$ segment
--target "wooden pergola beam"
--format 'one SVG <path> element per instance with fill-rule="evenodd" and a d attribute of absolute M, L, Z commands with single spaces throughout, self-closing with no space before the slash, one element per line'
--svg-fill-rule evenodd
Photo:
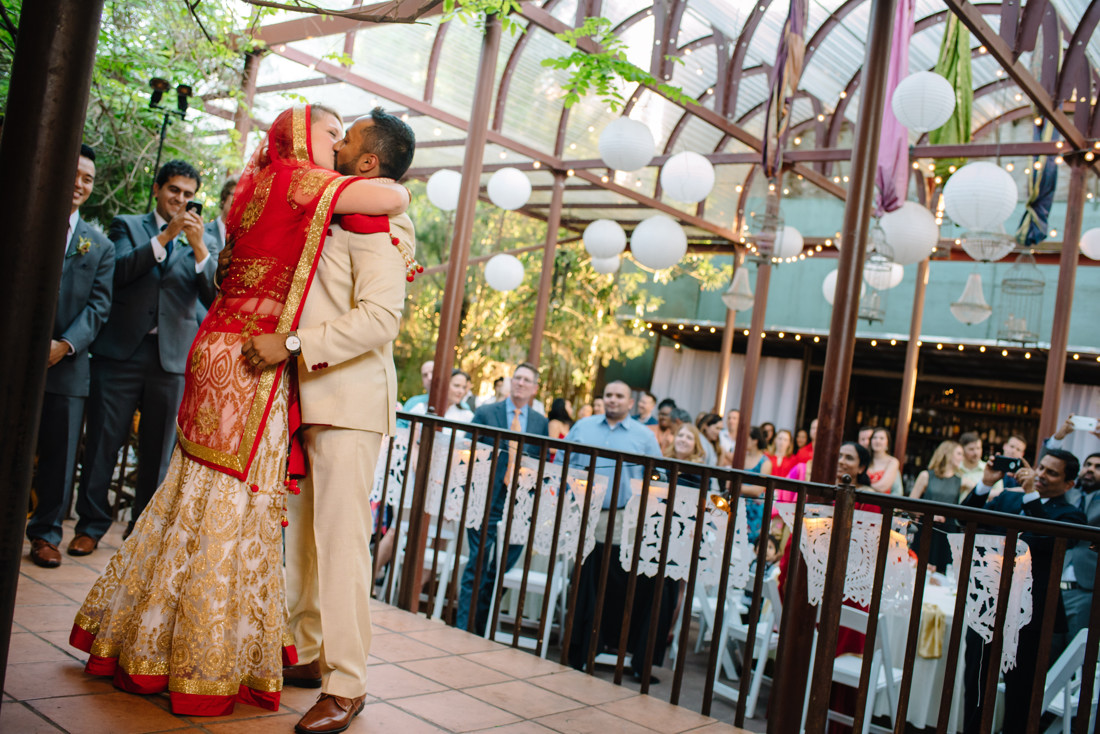
<path fill-rule="evenodd" d="M 715 111 L 690 101 L 668 100 L 724 133 L 759 152 L 763 149 L 763 141 Z M 555 18 L 546 11 L 531 4 L 522 5 L 521 15 L 536 25 L 551 33 L 559 33 L 573 30 L 569 26 Z M 847 197 L 847 190 L 819 173 L 799 164 L 794 164 L 790 169 L 825 191 L 843 200 Z M 597 53 L 601 50 L 598 45 L 588 39 L 582 39 L 579 44 L 581 50 L 591 53 Z M 668 99 L 661 91 L 653 87 L 647 87 L 653 94 Z"/>
<path fill-rule="evenodd" d="M 295 62 L 308 66 L 351 85 L 432 117 L 459 130 L 467 131 L 469 124 L 467 120 L 403 93 L 372 81 L 345 68 L 289 47 L 275 48 L 274 53 Z M 665 203 L 610 182 L 602 182 L 599 176 L 586 171 L 575 171 L 576 177 L 596 186 L 618 194 L 673 217 L 684 224 L 698 228 L 722 238 L 733 238 L 733 232 L 728 228 L 680 210 Z M 534 149 L 493 130 L 488 130 L 487 141 L 537 161 L 552 170 L 565 171 L 569 168 L 559 158 Z M 484 171 L 494 170 L 490 165 L 484 165 Z"/>
<path fill-rule="evenodd" d="M 986 48 L 989 53 L 1015 82 L 1020 89 L 1035 105 L 1042 116 L 1049 120 L 1073 149 L 1082 150 L 1090 147 L 1089 142 L 1073 122 L 1063 111 L 1032 72 L 1018 61 L 1014 50 L 985 20 L 980 10 L 967 0 L 944 0 L 945 4 Z M 1093 169 L 1100 172 L 1100 167 L 1094 162 Z"/>

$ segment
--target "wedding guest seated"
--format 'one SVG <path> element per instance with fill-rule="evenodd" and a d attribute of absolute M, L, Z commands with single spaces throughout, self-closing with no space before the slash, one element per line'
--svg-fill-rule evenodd
<path fill-rule="evenodd" d="M 780 429 L 776 434 L 773 452 L 768 457 L 772 464 L 772 475 L 786 478 L 796 463 L 794 453 L 794 442 L 791 432 L 787 429 Z"/>
<path fill-rule="evenodd" d="M 720 437 L 722 426 L 722 420 L 720 416 L 714 413 L 706 413 L 698 420 L 697 427 L 703 439 L 703 446 L 707 456 L 707 463 L 713 466 L 730 466 L 732 457 L 722 447 Z"/>
<path fill-rule="evenodd" d="M 570 411 L 568 407 L 568 401 L 563 398 L 555 398 L 552 402 L 550 411 L 548 417 L 548 428 L 549 436 L 553 438 L 564 438 L 573 424 L 573 419 Z"/>

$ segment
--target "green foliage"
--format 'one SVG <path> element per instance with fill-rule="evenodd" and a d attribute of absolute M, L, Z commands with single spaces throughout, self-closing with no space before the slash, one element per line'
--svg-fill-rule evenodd
<path fill-rule="evenodd" d="M 244 53 L 252 47 L 237 34 L 266 13 L 230 0 L 204 0 L 200 2 L 136 2 L 132 0 L 107 0 L 104 7 L 89 102 L 84 125 L 84 141 L 97 149 L 97 184 L 83 211 L 85 217 L 106 225 L 116 214 L 144 212 L 153 177 L 160 131 L 165 112 L 150 108 L 149 78 L 160 77 L 168 80 L 174 89 L 165 94 L 161 106 L 176 109 L 175 85 L 190 84 L 194 90 L 186 120 L 171 116 L 161 162 L 179 158 L 194 164 L 204 179 L 199 196 L 214 213 L 218 189 L 227 171 L 239 169 L 241 163 L 234 132 L 214 134 L 213 128 L 226 126 L 202 111 L 209 104 L 234 112 L 243 69 Z M 0 106 L 6 106 L 14 43 L 4 15 L 17 23 L 22 0 L 0 0 L 4 13 L 0 13 Z"/>
<path fill-rule="evenodd" d="M 523 32 L 525 27 L 512 18 L 512 14 L 520 11 L 520 0 L 444 0 L 443 4 L 444 12 L 444 22 L 457 18 L 465 24 L 474 23 L 476 27 L 483 28 L 486 17 L 493 14 L 499 18 L 502 30 L 512 35 Z"/>
<path fill-rule="evenodd" d="M 592 270 L 580 242 L 560 246 L 556 255 L 554 284 L 540 359 L 542 378 L 541 397 L 545 401 L 553 397 L 586 398 L 601 365 L 642 355 L 646 349 L 644 318 L 661 304 L 643 288 L 648 274 L 640 272 L 601 275 Z M 485 283 L 483 262 L 468 267 L 456 363 L 473 376 L 475 392 L 528 356 L 542 259 L 541 249 L 518 255 L 528 274 L 519 288 L 509 293 L 496 292 Z M 410 287 L 401 332 L 394 346 L 402 399 L 421 392 L 419 365 L 434 356 L 445 270 L 419 276 Z M 546 224 L 514 213 L 505 214 L 502 227 L 500 210 L 485 204 L 478 207 L 470 258 L 544 242 Z M 422 184 L 412 182 L 413 199 L 409 212 L 417 227 L 419 261 L 427 268 L 446 263 L 452 230 L 449 217 L 428 202 Z"/>
<path fill-rule="evenodd" d="M 11 69 L 16 43 L 17 30 L 21 11 L 22 0 L 0 0 L 0 110 L 6 105 L 11 74 Z"/>
<path fill-rule="evenodd" d="M 606 17 L 590 17 L 576 30 L 556 34 L 556 37 L 568 44 L 575 51 L 567 56 L 545 59 L 541 62 L 543 66 L 561 70 L 572 70 L 569 78 L 562 87 L 566 94 L 562 102 L 568 108 L 593 92 L 614 112 L 620 109 L 626 101 L 619 89 L 622 84 L 636 83 L 656 89 L 675 102 L 694 102 L 680 88 L 664 83 L 627 60 L 627 44 L 613 33 L 613 26 Z M 603 50 L 595 54 L 580 50 L 579 45 L 583 38 L 590 38 Z M 665 56 L 667 60 L 677 63 L 684 63 L 679 56 Z"/>

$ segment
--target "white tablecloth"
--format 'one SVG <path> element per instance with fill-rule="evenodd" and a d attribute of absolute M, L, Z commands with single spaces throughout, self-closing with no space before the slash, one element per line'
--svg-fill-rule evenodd
<path fill-rule="evenodd" d="M 924 589 L 923 603 L 936 605 L 945 615 L 945 630 L 941 658 L 930 659 L 916 655 L 914 659 L 912 681 L 910 691 L 907 721 L 917 728 L 935 727 L 938 721 L 941 698 L 947 665 L 947 656 L 953 624 L 952 618 L 956 598 L 954 586 L 937 586 L 927 582 Z M 909 606 L 887 615 L 888 638 L 893 665 L 897 668 L 903 668 L 909 622 Z M 948 732 L 962 731 L 962 715 L 964 691 L 964 662 L 966 639 L 965 629 L 961 637 Z M 884 690 L 876 698 L 875 715 L 888 714 L 887 698 Z M 1003 716 L 1003 706 L 998 706 L 993 731 L 999 730 Z M 998 699 L 1003 695 L 998 691 Z"/>

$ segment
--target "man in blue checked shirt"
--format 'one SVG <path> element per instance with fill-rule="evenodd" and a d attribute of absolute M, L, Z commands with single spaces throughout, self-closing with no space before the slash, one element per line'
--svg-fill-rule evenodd
<path fill-rule="evenodd" d="M 622 520 L 622 511 L 631 495 L 631 479 L 642 479 L 644 468 L 641 464 L 623 462 L 618 488 L 609 486 L 596 530 L 596 547 L 583 564 L 578 588 L 576 612 L 569 652 L 570 665 L 582 669 L 586 662 L 589 637 L 594 625 L 600 572 L 605 551 L 611 553 L 602 617 L 599 621 L 597 653 L 617 645 L 624 620 L 626 588 L 630 575 L 620 567 L 618 544 L 613 544 L 608 550 L 604 543 L 612 501 L 618 509 L 613 543 L 617 543 Z M 598 447 L 658 458 L 662 456 L 657 439 L 649 428 L 630 417 L 633 402 L 631 388 L 621 380 L 606 385 L 603 396 L 606 413 L 582 419 L 573 426 L 565 440 L 593 448 Z M 634 601 L 628 642 L 634 677 L 640 680 L 651 615 L 652 598 L 655 591 L 655 579 L 639 576 L 636 581 Z M 658 639 L 654 654 L 654 665 L 661 664 L 676 593 L 667 585 L 662 604 L 658 621 Z M 595 470 L 613 481 L 616 461 L 598 456 Z M 587 468 L 591 457 L 580 452 L 572 454 L 571 465 Z"/>

